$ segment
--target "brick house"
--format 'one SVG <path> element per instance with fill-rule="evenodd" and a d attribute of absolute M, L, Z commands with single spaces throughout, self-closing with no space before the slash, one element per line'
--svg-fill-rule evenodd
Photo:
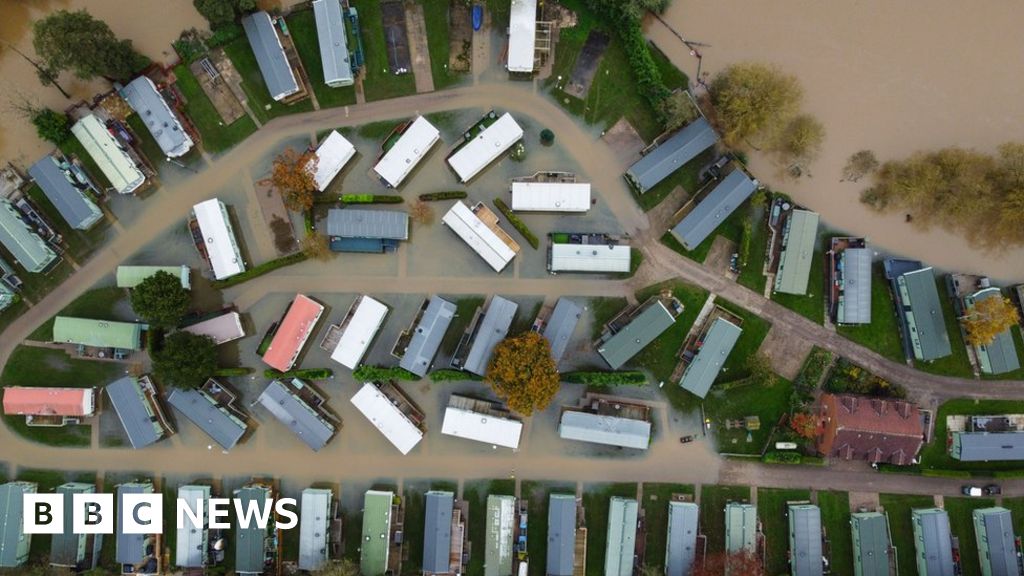
<path fill-rule="evenodd" d="M 819 401 L 817 412 L 820 422 L 816 443 L 818 453 L 827 457 L 848 460 L 865 460 L 872 463 L 886 463 L 896 465 L 911 465 L 923 444 L 924 428 L 918 407 L 904 400 L 880 398 L 841 394 L 823 394 Z"/>

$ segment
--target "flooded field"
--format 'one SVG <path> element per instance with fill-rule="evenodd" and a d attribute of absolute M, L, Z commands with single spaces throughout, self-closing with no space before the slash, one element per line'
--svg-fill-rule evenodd
<path fill-rule="evenodd" d="M 974 251 L 960 238 L 940 231 L 922 232 L 904 222 L 904 214 L 877 215 L 859 203 L 858 196 L 865 183 L 840 183 L 840 172 L 849 155 L 861 149 L 873 149 L 881 160 L 904 157 L 918 150 L 955 145 L 991 152 L 1002 142 L 1024 138 L 1024 110 L 1020 75 L 1007 72 L 1003 55 L 1020 53 L 1019 33 L 1020 5 L 1010 2 L 987 2 L 982 11 L 975 4 L 943 0 L 929 3 L 925 11 L 920 4 L 880 1 L 825 3 L 798 0 L 783 2 L 728 0 L 721 2 L 675 0 L 663 19 L 690 41 L 704 43 L 702 71 L 713 74 L 734 61 L 755 60 L 773 62 L 799 78 L 805 90 L 805 109 L 822 120 L 828 133 L 820 159 L 812 165 L 813 177 L 794 182 L 777 178 L 775 167 L 763 157 L 753 155 L 752 169 L 757 177 L 820 212 L 832 226 L 869 237 L 875 246 L 902 253 L 943 268 L 986 273 L 997 279 L 1024 280 L 1024 249 L 1018 248 L 997 254 Z M 695 80 L 697 60 L 670 30 L 652 19 L 647 27 L 649 37 Z"/>

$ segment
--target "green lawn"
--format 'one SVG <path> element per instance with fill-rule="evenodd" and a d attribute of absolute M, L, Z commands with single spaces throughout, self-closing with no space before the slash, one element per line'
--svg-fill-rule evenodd
<path fill-rule="evenodd" d="M 257 127 L 249 116 L 245 115 L 228 125 L 223 125 L 223 120 L 195 77 L 185 64 L 180 64 L 173 69 L 177 80 L 176 85 L 186 99 L 184 109 L 200 134 L 204 151 L 215 154 L 227 150 L 243 140 L 256 131 Z"/>
<path fill-rule="evenodd" d="M 114 363 L 83 360 L 72 358 L 60 350 L 22 346 L 18 346 L 10 356 L 0 375 L 0 386 L 26 386 L 33 387 L 44 386 L 81 388 L 86 387 L 102 386 L 124 373 L 124 367 Z"/>
<path fill-rule="evenodd" d="M 404 487 L 405 516 L 404 525 L 405 534 L 404 545 L 406 555 L 402 565 L 402 574 L 419 574 L 422 562 L 423 554 L 424 527 L 425 517 L 425 493 L 429 488 L 429 484 L 425 482 L 413 481 L 406 481 Z"/>
<path fill-rule="evenodd" d="M 933 496 L 894 494 L 880 494 L 880 504 L 888 516 L 892 538 L 892 543 L 897 550 L 899 574 L 912 575 L 916 573 L 914 538 L 911 517 L 911 510 L 917 508 L 930 508 L 935 506 Z"/>
<path fill-rule="evenodd" d="M 849 498 L 847 492 L 829 491 L 819 491 L 818 496 L 818 505 L 821 509 L 822 523 L 830 544 L 832 574 L 838 576 L 853 576 L 853 557 Z"/>
<path fill-rule="evenodd" d="M 0 312 L 0 333 L 1 333 L 22 314 L 28 309 L 23 300 L 19 300 L 1 311 Z"/>
<path fill-rule="evenodd" d="M 71 136 L 58 147 L 65 156 L 77 158 L 85 170 L 92 181 L 102 190 L 110 188 L 111 182 L 101 170 L 98 165 L 77 138 Z"/>
<path fill-rule="evenodd" d="M 824 248 L 828 231 L 819 228 L 819 232 L 817 237 L 807 285 L 807 293 L 803 295 L 797 295 L 781 293 L 773 293 L 772 299 L 782 305 L 804 316 L 819 325 L 824 324 L 825 306 L 825 261 Z"/>
<path fill-rule="evenodd" d="M 117 320 L 115 312 L 121 301 L 127 298 L 125 290 L 114 287 L 106 287 L 88 291 L 80 296 L 62 310 L 58 315 L 96 319 L 102 319 Z M 29 339 L 46 342 L 52 341 L 55 316 L 49 319 L 30 334 Z"/>
<path fill-rule="evenodd" d="M 364 91 L 367 101 L 371 101 L 398 97 L 415 93 L 415 80 L 412 72 L 400 75 L 391 74 L 389 70 L 388 55 L 379 0 L 350 0 L 350 5 L 358 11 L 363 44 L 365 52 L 365 66 Z"/>
<path fill-rule="evenodd" d="M 449 0 L 421 0 L 425 21 L 431 68 L 435 90 L 441 90 L 457 83 L 466 76 L 451 72 L 448 67 L 450 56 L 449 29 Z"/>
<path fill-rule="evenodd" d="M 694 489 L 693 485 L 657 483 L 644 483 L 643 488 L 643 498 L 641 504 L 644 514 L 646 530 L 645 566 L 663 570 L 666 551 L 666 537 L 668 529 L 668 521 L 669 503 L 673 494 L 683 494 L 694 495 Z"/>
<path fill-rule="evenodd" d="M 915 361 L 915 367 L 923 371 L 936 374 L 971 378 L 974 375 L 956 315 L 952 299 L 948 296 L 945 279 L 937 276 L 935 280 L 952 352 L 949 356 L 928 362 L 921 362 Z"/>
<path fill-rule="evenodd" d="M 1014 498 L 1004 498 L 1001 505 L 1011 511 L 1016 535 L 1020 535 L 1024 534 L 1024 497 L 1018 497 Z"/>
<path fill-rule="evenodd" d="M 510 3 L 503 0 L 486 0 L 486 5 L 492 17 L 492 26 L 498 28 L 507 28 L 510 17 Z"/>
<path fill-rule="evenodd" d="M 661 239 L 664 244 L 681 255 L 695 261 L 704 263 L 717 236 L 723 236 L 732 242 L 738 249 L 743 233 L 743 225 L 745 221 L 755 218 L 754 213 L 755 208 L 749 200 L 738 208 L 710 235 L 693 250 L 687 250 L 671 232 L 667 232 Z M 674 175 L 671 179 L 684 173 L 691 167 L 693 171 L 693 184 L 696 185 L 696 172 L 704 162 L 699 159 L 692 161 Z M 666 182 L 662 183 L 640 198 L 645 199 Z M 753 246 L 751 259 L 755 268 L 759 268 L 756 264 L 757 258 L 753 257 Z M 683 184 L 684 189 L 692 192 L 695 188 L 690 188 Z"/>
<path fill-rule="evenodd" d="M 888 281 L 884 277 L 881 263 L 877 262 L 873 264 L 872 281 L 872 301 L 871 324 L 851 326 L 837 326 L 837 332 L 846 338 L 870 349 L 896 362 L 906 361 L 900 337 L 898 322 L 895 312 L 895 307 L 890 293 Z"/>
<path fill-rule="evenodd" d="M 932 442 L 924 447 L 921 452 L 921 468 L 925 470 L 968 470 L 980 475 L 993 471 L 1020 470 L 1020 463 L 1012 461 L 990 462 L 962 462 L 952 458 L 947 449 L 947 432 L 946 416 L 951 415 L 971 415 L 1016 414 L 1024 413 L 1024 400 L 986 400 L 957 399 L 947 401 L 940 405 L 934 417 L 934 433 Z"/>
<path fill-rule="evenodd" d="M 400 125 L 410 119 L 408 118 L 396 118 L 398 119 L 383 120 L 361 125 L 356 129 L 356 133 L 361 137 L 370 140 L 382 140 L 390 134 Z"/>
<path fill-rule="evenodd" d="M 782 489 L 758 488 L 758 500 L 757 507 L 759 519 L 762 523 L 766 541 L 766 574 L 781 574 L 788 571 L 787 551 L 789 547 L 788 534 L 787 501 L 809 501 L 810 494 L 808 490 L 794 489 Z"/>
<path fill-rule="evenodd" d="M 990 375 L 982 373 L 982 379 L 999 380 L 1024 380 L 1024 340 L 1020 326 L 1019 325 L 1011 327 L 1011 334 L 1014 341 L 1016 351 L 1018 358 L 1021 362 L 1022 368 L 1007 373 L 995 375 Z"/>
<path fill-rule="evenodd" d="M 973 510 L 981 508 L 991 507 L 995 505 L 995 500 L 987 498 L 945 497 L 944 506 L 949 516 L 950 528 L 953 535 L 959 538 L 961 563 L 962 561 L 963 574 L 980 574 L 981 570 L 972 516 Z"/>
<path fill-rule="evenodd" d="M 82 448 L 91 446 L 91 425 L 72 425 L 61 427 L 40 427 L 27 425 L 24 416 L 10 415 L 4 415 L 4 421 L 7 427 L 23 438 L 46 445 L 73 448 Z"/>
<path fill-rule="evenodd" d="M 680 281 L 671 280 L 636 291 L 636 300 L 641 303 L 667 288 L 683 303 L 684 311 L 672 327 L 667 330 L 627 363 L 629 367 L 646 369 L 652 373 L 655 382 L 666 382 L 666 389 L 671 400 L 681 391 L 675 383 L 668 382 L 678 360 L 676 356 L 699 311 L 708 297 L 708 293 L 705 289 Z"/>
<path fill-rule="evenodd" d="M 455 349 L 472 319 L 476 309 L 484 304 L 484 297 L 463 297 L 455 300 L 449 300 L 456 304 L 456 312 L 442 341 L 441 350 L 444 355 L 451 356 L 455 351 Z"/>
<path fill-rule="evenodd" d="M 82 262 L 104 243 L 109 224 L 106 219 L 101 218 L 90 230 L 83 231 L 72 228 L 64 219 L 39 187 L 38 184 L 33 184 L 27 189 L 26 193 L 47 219 L 64 239 L 67 247 L 67 254 L 78 262 Z"/>
<path fill-rule="evenodd" d="M 746 310 L 737 305 L 719 297 L 715 302 L 716 305 L 729 311 L 742 319 L 742 333 L 733 349 L 730 353 L 716 382 L 727 382 L 749 377 L 749 372 L 746 368 L 747 358 L 755 354 L 759 349 L 771 327 L 770 323 L 752 312 Z"/>
<path fill-rule="evenodd" d="M 323 64 L 320 52 L 315 19 L 312 9 L 294 11 L 286 19 L 293 40 L 321 109 L 355 104 L 356 99 L 354 86 L 339 87 L 331 87 L 325 84 L 323 69 Z"/>
<path fill-rule="evenodd" d="M 244 35 L 224 46 L 224 50 L 231 60 L 242 79 L 241 86 L 248 99 L 249 107 L 263 124 L 271 119 L 282 115 L 313 111 L 312 99 L 306 99 L 291 105 L 287 105 L 273 100 L 263 79 L 255 57 L 245 36 Z"/>
<path fill-rule="evenodd" d="M 587 532 L 587 547 L 586 570 L 587 576 L 603 576 L 607 543 L 607 537 L 609 502 L 612 496 L 636 499 L 637 485 L 634 483 L 618 483 L 616 484 L 589 484 L 584 487 L 583 502 Z"/>
<path fill-rule="evenodd" d="M 601 336 L 604 325 L 622 310 L 627 304 L 626 298 L 617 297 L 598 297 L 589 299 L 589 307 L 591 312 L 592 322 L 592 330 L 591 337 L 594 341 Z"/>
<path fill-rule="evenodd" d="M 702 530 L 707 539 L 708 554 L 725 551 L 725 515 L 724 511 L 727 503 L 732 502 L 749 502 L 751 497 L 750 486 L 703 485 L 701 489 L 700 515 Z"/>
<path fill-rule="evenodd" d="M 727 390 L 718 390 L 713 386 L 704 402 L 705 414 L 711 421 L 718 451 L 723 453 L 746 454 L 761 454 L 774 426 L 783 414 L 789 410 L 789 403 L 793 388 L 792 382 L 778 376 L 775 386 L 769 388 L 753 385 L 738 386 Z M 759 416 L 761 426 L 759 430 L 749 432 L 743 429 L 727 429 L 724 421 L 739 419 L 753 415 Z"/>
<path fill-rule="evenodd" d="M 546 558 L 549 500 L 550 494 L 575 494 L 575 485 L 571 484 L 524 480 L 521 484 L 521 497 L 528 498 L 528 514 L 530 519 L 528 527 L 528 556 L 534 560 L 529 562 L 529 576 L 546 576 L 546 564 L 544 560 Z"/>
<path fill-rule="evenodd" d="M 761 206 L 751 205 L 749 218 L 751 223 L 751 237 L 747 262 L 742 266 L 737 282 L 759 294 L 763 294 L 767 280 L 764 274 L 764 268 L 768 236 L 768 230 L 765 215 L 765 209 Z"/>

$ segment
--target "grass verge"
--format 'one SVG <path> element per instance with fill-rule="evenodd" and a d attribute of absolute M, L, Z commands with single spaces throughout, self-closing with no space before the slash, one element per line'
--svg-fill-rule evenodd
<path fill-rule="evenodd" d="M 849 498 L 847 492 L 829 491 L 819 491 L 817 496 L 821 514 L 822 523 L 830 544 L 832 573 L 836 576 L 853 576 L 853 557 Z"/>
<path fill-rule="evenodd" d="M 891 360 L 898 362 L 904 362 L 905 358 L 895 311 L 895 307 L 890 294 L 888 282 L 884 277 L 881 263 L 874 263 L 872 271 L 872 284 L 871 323 L 866 325 L 859 325 L 837 326 L 837 332 L 844 337 L 876 352 Z"/>
<path fill-rule="evenodd" d="M 289 114 L 313 111 L 312 101 L 308 98 L 299 102 L 289 105 L 273 100 L 265 83 L 247 38 L 243 35 L 225 46 L 224 49 L 242 79 L 241 86 L 247 97 L 250 108 L 263 124 L 276 117 Z"/>
<path fill-rule="evenodd" d="M 934 500 L 932 496 L 895 494 L 880 494 L 880 505 L 884 508 L 889 520 L 892 543 L 897 549 L 899 574 L 912 574 L 916 573 L 915 552 L 915 544 L 911 516 L 911 510 L 917 508 L 927 508 L 934 507 Z"/>
<path fill-rule="evenodd" d="M 173 69 L 177 80 L 176 85 L 186 99 L 184 109 L 201 136 L 203 150 L 213 154 L 219 153 L 231 148 L 249 136 L 257 130 L 256 125 L 248 115 L 244 115 L 230 124 L 226 125 L 212 102 L 202 89 L 198 81 L 185 64 L 180 64 Z"/>
<path fill-rule="evenodd" d="M 364 93 L 368 101 L 393 98 L 416 93 L 415 80 L 412 72 L 400 75 L 392 74 L 389 70 L 388 55 L 379 0 L 350 0 L 350 5 L 358 10 L 365 57 Z"/>

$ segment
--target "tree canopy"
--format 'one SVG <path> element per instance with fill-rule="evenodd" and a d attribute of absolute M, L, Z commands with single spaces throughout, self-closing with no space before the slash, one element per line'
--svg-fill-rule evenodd
<path fill-rule="evenodd" d="M 132 309 L 141 317 L 151 324 L 161 327 L 171 327 L 176 326 L 187 312 L 190 306 L 191 299 L 189 291 L 182 287 L 180 278 L 165 271 L 161 270 L 146 279 L 130 291 Z"/>
<path fill-rule="evenodd" d="M 314 176 L 317 164 L 317 157 L 313 152 L 300 153 L 290 147 L 274 158 L 270 182 L 281 195 L 287 207 L 292 210 L 303 211 L 310 209 L 313 204 L 316 187 Z"/>
<path fill-rule="evenodd" d="M 902 211 L 912 216 L 914 225 L 924 229 L 936 225 L 963 235 L 974 245 L 997 250 L 1024 244 L 1024 143 L 1008 143 L 1001 146 L 995 156 L 955 147 L 919 152 L 905 159 L 886 161 L 873 176 L 873 185 L 861 193 L 861 201 L 879 212 Z"/>
<path fill-rule="evenodd" d="M 301 242 L 301 250 L 311 259 L 321 261 L 326 261 L 331 260 L 334 255 L 329 246 L 329 240 L 327 236 L 321 233 L 315 231 L 306 235 Z"/>
<path fill-rule="evenodd" d="M 63 143 L 71 136 L 71 132 L 67 116 L 48 108 L 31 108 L 29 111 L 30 119 L 40 138 L 56 145 Z"/>
<path fill-rule="evenodd" d="M 559 390 L 560 382 L 556 365 L 551 355 L 550 343 L 537 332 L 530 331 L 515 337 L 506 338 L 495 347 L 486 375 L 485 380 L 502 400 L 506 402 L 511 409 L 525 416 L 547 407 Z"/>
<path fill-rule="evenodd" d="M 997 336 L 1018 323 L 1020 319 L 1017 309 L 1009 299 L 1002 296 L 990 297 L 975 302 L 961 320 L 967 335 L 967 340 L 969 344 L 977 346 L 985 346 L 991 344 Z"/>
<path fill-rule="evenodd" d="M 95 19 L 85 10 L 73 11 L 59 10 L 34 23 L 33 47 L 43 62 L 42 67 L 52 72 L 70 71 L 80 78 L 87 79 L 100 76 L 114 80 L 126 81 L 148 64 L 148 59 L 135 51 L 130 40 L 119 40 L 104 21 Z"/>
<path fill-rule="evenodd" d="M 878 168 L 879 162 L 873 151 L 869 150 L 860 150 L 849 157 L 842 171 L 842 180 L 845 181 L 857 182 L 862 178 L 875 172 Z"/>
<path fill-rule="evenodd" d="M 210 24 L 211 28 L 215 28 L 232 22 L 239 16 L 247 12 L 255 10 L 257 8 L 255 0 L 193 0 L 193 4 L 196 9 Z"/>
<path fill-rule="evenodd" d="M 787 124 L 799 111 L 803 95 L 803 91 L 796 77 L 785 73 L 777 66 L 763 63 L 747 62 L 730 65 L 715 76 L 710 86 L 711 98 L 726 142 L 733 146 L 754 139 L 769 144 L 779 135 Z"/>
<path fill-rule="evenodd" d="M 188 332 L 178 331 L 165 338 L 160 347 L 152 353 L 153 369 L 154 373 L 161 382 L 176 388 L 187 389 L 198 388 L 217 371 L 217 351 L 214 341 L 208 337 L 194 334 Z"/>

